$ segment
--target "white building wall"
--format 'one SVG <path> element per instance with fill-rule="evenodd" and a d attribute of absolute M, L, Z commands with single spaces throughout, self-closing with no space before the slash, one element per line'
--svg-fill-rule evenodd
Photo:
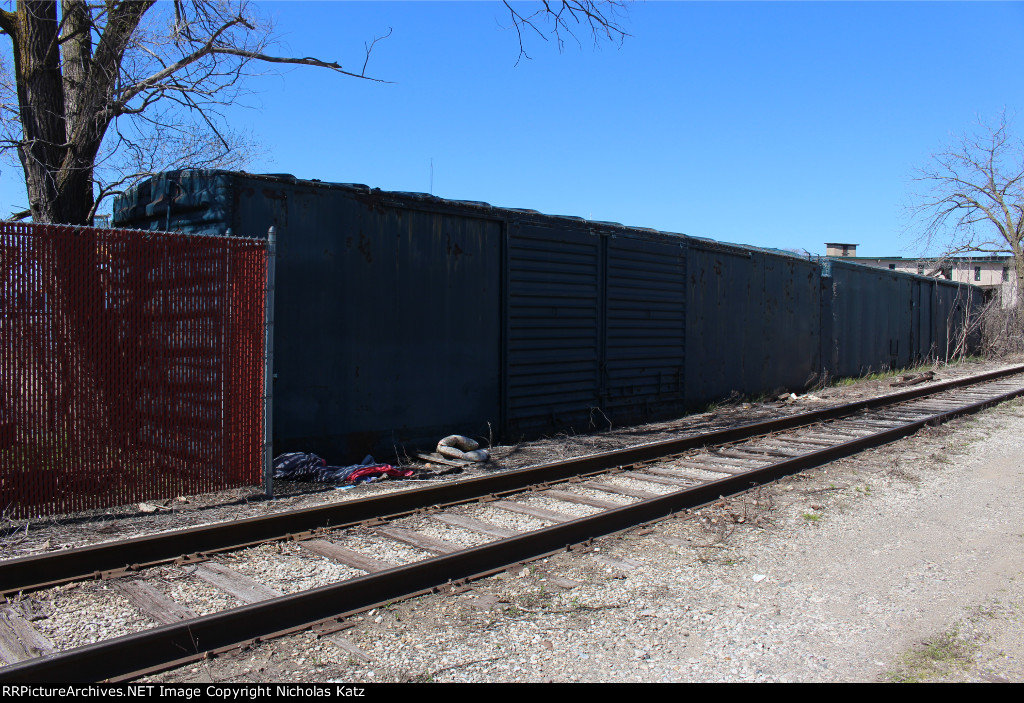
<path fill-rule="evenodd" d="M 945 278 L 948 270 L 950 280 L 973 284 L 992 292 L 1001 299 L 1003 307 L 1011 307 L 1016 296 L 1016 280 L 1013 262 L 1011 257 L 988 258 L 975 260 L 969 258 L 953 260 L 890 258 L 874 258 L 856 257 L 856 262 L 871 266 L 915 274 Z"/>

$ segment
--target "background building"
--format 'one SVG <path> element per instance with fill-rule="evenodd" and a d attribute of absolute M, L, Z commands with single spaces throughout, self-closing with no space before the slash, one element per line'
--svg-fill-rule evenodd
<path fill-rule="evenodd" d="M 987 300 L 999 298 L 1004 307 L 1012 306 L 1016 293 L 1013 256 L 953 256 L 937 258 L 875 257 L 858 257 L 856 251 L 858 244 L 840 243 L 826 243 L 826 256 L 847 259 L 864 265 L 973 284 L 984 289 Z"/>

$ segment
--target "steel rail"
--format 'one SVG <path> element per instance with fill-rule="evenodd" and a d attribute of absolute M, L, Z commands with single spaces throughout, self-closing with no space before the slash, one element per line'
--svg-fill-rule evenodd
<path fill-rule="evenodd" d="M 532 485 L 565 480 L 571 477 L 606 471 L 712 445 L 727 443 L 852 415 L 856 413 L 1024 373 L 1024 364 L 975 376 L 969 376 L 896 393 L 764 421 L 621 449 L 470 479 L 323 506 L 99 544 L 0 561 L 0 596 L 43 588 L 76 580 L 108 577 L 189 556 L 201 560 L 212 554 L 329 528 L 333 529 L 409 514 L 428 507 L 461 503 L 496 494 L 515 492 Z"/>
<path fill-rule="evenodd" d="M 303 592 L 275 598 L 172 625 L 168 625 L 0 668 L 0 683 L 35 681 L 88 681 L 130 678 L 203 658 L 207 653 L 227 650 L 337 619 L 380 603 L 422 594 L 450 582 L 491 574 L 513 564 L 532 560 L 602 536 L 672 515 L 681 510 L 705 504 L 719 498 L 910 435 L 926 425 L 933 425 L 1024 395 L 1024 387 L 957 408 L 932 414 L 902 425 L 743 473 L 512 537 Z"/>

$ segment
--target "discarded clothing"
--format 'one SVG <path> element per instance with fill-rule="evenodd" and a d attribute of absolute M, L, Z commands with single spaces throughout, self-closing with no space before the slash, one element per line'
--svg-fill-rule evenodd
<path fill-rule="evenodd" d="M 416 471 L 409 469 L 399 469 L 386 464 L 381 465 L 362 465 L 350 474 L 347 480 L 352 483 L 356 483 L 363 481 L 377 479 L 383 476 L 387 476 L 391 478 L 410 478 Z M 367 458 L 372 460 L 372 456 Z"/>
<path fill-rule="evenodd" d="M 367 455 L 362 463 L 343 467 L 328 466 L 323 458 L 311 453 L 295 452 L 280 455 L 274 459 L 274 479 L 324 483 L 356 483 L 383 476 L 395 478 L 410 478 L 415 472 L 410 469 L 398 469 L 388 464 L 376 462 L 372 456 Z"/>

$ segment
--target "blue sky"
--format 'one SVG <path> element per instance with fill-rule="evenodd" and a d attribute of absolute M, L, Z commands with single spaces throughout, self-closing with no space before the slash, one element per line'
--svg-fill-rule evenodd
<path fill-rule="evenodd" d="M 430 191 L 439 196 L 618 222 L 734 242 L 823 253 L 825 240 L 860 243 L 859 255 L 916 255 L 905 214 L 914 171 L 955 134 L 1006 109 L 1023 133 L 1021 57 L 1024 53 L 1024 3 L 633 2 L 628 8 L 625 43 L 594 48 L 586 35 L 559 53 L 554 43 L 527 36 L 531 60 L 516 61 L 519 47 L 501 4 L 486 2 L 260 2 L 259 10 L 274 18 L 286 52 L 334 60 L 359 71 L 365 41 L 393 30 L 373 51 L 368 73 L 394 83 L 369 83 L 312 68 L 297 68 L 253 82 L 252 108 L 232 110 L 232 123 L 255 134 L 265 155 L 248 169 L 254 172 L 287 172 L 303 178 L 362 183 L 388 190 Z M 9 210 L 24 200 L 5 165 L 0 184 L 0 209 Z"/>

